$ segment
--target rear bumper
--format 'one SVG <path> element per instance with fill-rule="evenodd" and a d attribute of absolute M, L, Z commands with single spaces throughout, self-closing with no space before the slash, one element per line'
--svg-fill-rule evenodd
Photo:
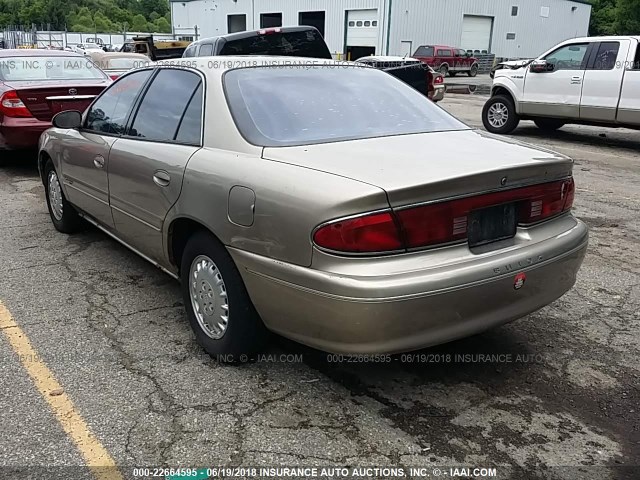
<path fill-rule="evenodd" d="M 230 250 L 242 275 L 253 303 L 269 329 L 315 348 L 338 353 L 393 353 L 413 350 L 462 338 L 517 319 L 548 305 L 568 291 L 575 283 L 576 275 L 585 255 L 588 241 L 588 230 L 584 224 L 570 216 L 563 223 L 571 227 L 561 234 L 526 247 L 512 249 L 498 255 L 480 256 L 476 260 L 453 263 L 443 268 L 427 268 L 396 273 L 390 268 L 387 275 L 344 275 L 295 266 L 234 249 Z M 515 275 L 525 272 L 526 280 L 523 288 L 515 289 Z"/>
<path fill-rule="evenodd" d="M 443 84 L 442 86 L 438 86 L 434 87 L 434 90 L 431 99 L 435 102 L 442 100 L 444 97 L 445 90 L 445 86 Z"/>
<path fill-rule="evenodd" d="M 41 121 L 34 118 L 20 118 L 4 117 L 0 125 L 0 150 L 30 149 L 37 147 L 40 135 L 46 130 L 51 127 L 51 121 Z"/>

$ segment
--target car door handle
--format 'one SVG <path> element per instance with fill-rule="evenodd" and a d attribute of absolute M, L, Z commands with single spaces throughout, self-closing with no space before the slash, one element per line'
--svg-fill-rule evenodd
<path fill-rule="evenodd" d="M 571 78 L 571 82 L 574 83 L 580 83 L 582 79 L 582 77 L 578 76 L 572 76 Z"/>
<path fill-rule="evenodd" d="M 101 169 L 104 167 L 105 159 L 101 156 L 99 155 L 95 157 L 93 162 L 95 167 Z"/>
<path fill-rule="evenodd" d="M 159 186 L 164 187 L 169 185 L 170 181 L 170 176 L 167 172 L 159 170 L 154 173 L 153 178 L 154 183 L 155 183 Z"/>

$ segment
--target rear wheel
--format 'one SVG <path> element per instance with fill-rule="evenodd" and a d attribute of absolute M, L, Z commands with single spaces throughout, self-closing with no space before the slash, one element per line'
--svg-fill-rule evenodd
<path fill-rule="evenodd" d="M 542 130 L 550 132 L 550 131 L 554 131 L 564 126 L 565 122 L 557 119 L 544 118 L 540 118 L 534 120 L 535 125 Z"/>
<path fill-rule="evenodd" d="M 485 104 L 482 111 L 482 118 L 483 124 L 487 131 L 492 133 L 503 134 L 509 133 L 515 129 L 519 123 L 520 119 L 516 111 L 512 100 L 508 97 L 501 95 L 497 95 L 490 98 Z"/>
<path fill-rule="evenodd" d="M 237 362 L 241 355 L 249 355 L 259 352 L 266 344 L 268 333 L 252 303 L 236 266 L 226 249 L 214 236 L 205 231 L 199 231 L 188 240 L 181 258 L 181 286 L 187 315 L 197 341 L 208 354 L 224 362 Z"/>
<path fill-rule="evenodd" d="M 439 68 L 438 70 L 442 75 L 446 77 L 449 70 L 448 65 L 444 64 L 442 64 Z"/>
<path fill-rule="evenodd" d="M 51 160 L 47 160 L 44 171 L 46 200 L 52 222 L 57 230 L 64 233 L 74 233 L 80 229 L 82 221 L 74 207 L 68 202 L 61 187 L 61 182 Z"/>
<path fill-rule="evenodd" d="M 479 68 L 477 64 L 473 64 L 475 65 L 472 65 L 470 70 L 467 72 L 469 77 L 474 77 L 477 75 L 478 71 Z"/>

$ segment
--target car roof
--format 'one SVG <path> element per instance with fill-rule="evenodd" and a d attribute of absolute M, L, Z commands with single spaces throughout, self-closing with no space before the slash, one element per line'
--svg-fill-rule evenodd
<path fill-rule="evenodd" d="M 362 65 L 353 62 L 319 58 L 283 56 L 250 55 L 244 56 L 221 56 L 189 57 L 185 58 L 161 60 L 149 63 L 149 66 L 166 66 L 182 68 L 190 68 L 195 69 L 201 72 L 207 77 L 218 78 L 228 71 L 231 70 L 260 67 L 269 67 L 282 66 L 294 68 L 304 66 L 306 70 L 315 66 L 329 65 L 351 66 L 362 69 Z"/>
<path fill-rule="evenodd" d="M 579 37 L 568 39 L 561 43 L 578 41 L 579 42 L 598 42 L 605 41 L 628 40 L 632 39 L 640 42 L 640 36 L 593 36 L 589 37 Z"/>
<path fill-rule="evenodd" d="M 0 57 L 10 57 L 33 56 L 70 56 L 83 57 L 80 54 L 73 52 L 65 50 L 33 49 L 0 49 Z"/>
<path fill-rule="evenodd" d="M 264 31 L 271 30 L 275 31 L 279 33 L 299 32 L 313 30 L 318 30 L 312 26 L 285 26 L 283 27 L 272 27 L 246 31 L 204 38 L 193 42 L 189 45 L 197 45 L 203 43 L 211 43 L 219 39 L 223 39 L 227 41 L 232 41 L 251 37 L 259 35 Z"/>

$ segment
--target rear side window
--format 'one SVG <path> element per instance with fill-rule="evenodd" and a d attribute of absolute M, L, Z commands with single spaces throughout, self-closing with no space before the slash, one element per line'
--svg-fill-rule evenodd
<path fill-rule="evenodd" d="M 129 113 L 137 96 L 153 71 L 149 70 L 142 70 L 122 77 L 108 88 L 96 101 L 90 108 L 87 114 L 84 127 L 85 129 L 103 133 L 118 135 L 123 134 Z"/>
<path fill-rule="evenodd" d="M 635 70 L 640 70 L 640 43 L 639 43 L 636 48 L 636 53 L 633 67 L 631 67 Z"/>
<path fill-rule="evenodd" d="M 380 70 L 359 67 L 325 68 L 319 66 L 306 69 L 274 67 L 261 67 L 230 70 L 224 75 L 224 84 L 230 109 L 239 130 L 251 144 L 263 146 L 290 146 L 416 133 L 467 129 L 468 127 L 435 105 L 425 96 L 403 82 Z"/>
<path fill-rule="evenodd" d="M 190 57 L 195 57 L 195 54 L 197 46 L 192 44 L 185 50 L 183 54 L 183 58 Z"/>
<path fill-rule="evenodd" d="M 171 142 L 176 138 L 183 115 L 201 82 L 200 76 L 189 71 L 174 69 L 162 69 L 156 76 L 147 90 L 135 116 L 132 126 L 128 133 L 129 136 L 135 137 L 146 140 Z"/>
<path fill-rule="evenodd" d="M 236 40 L 227 41 L 221 50 L 219 55 L 270 55 L 293 56 L 316 58 L 332 58 L 327 46 L 323 39 L 316 29 L 311 30 L 262 34 L 258 34 Z"/>
<path fill-rule="evenodd" d="M 445 57 L 449 57 L 453 55 L 452 54 L 450 50 L 437 50 L 437 56 Z"/>
<path fill-rule="evenodd" d="M 416 51 L 413 56 L 431 57 L 435 56 L 434 55 L 434 48 L 430 46 L 420 46 Z"/>
<path fill-rule="evenodd" d="M 201 141 L 202 124 L 203 84 L 201 83 L 194 92 L 191 98 L 179 125 L 176 137 L 176 142 L 194 145 L 199 145 Z"/>
<path fill-rule="evenodd" d="M 601 42 L 598 49 L 592 69 L 595 70 L 611 70 L 615 68 L 617 60 L 620 44 L 619 42 Z"/>
<path fill-rule="evenodd" d="M 213 44 L 203 44 L 200 48 L 198 56 L 202 57 L 203 56 L 212 56 L 213 54 Z"/>

